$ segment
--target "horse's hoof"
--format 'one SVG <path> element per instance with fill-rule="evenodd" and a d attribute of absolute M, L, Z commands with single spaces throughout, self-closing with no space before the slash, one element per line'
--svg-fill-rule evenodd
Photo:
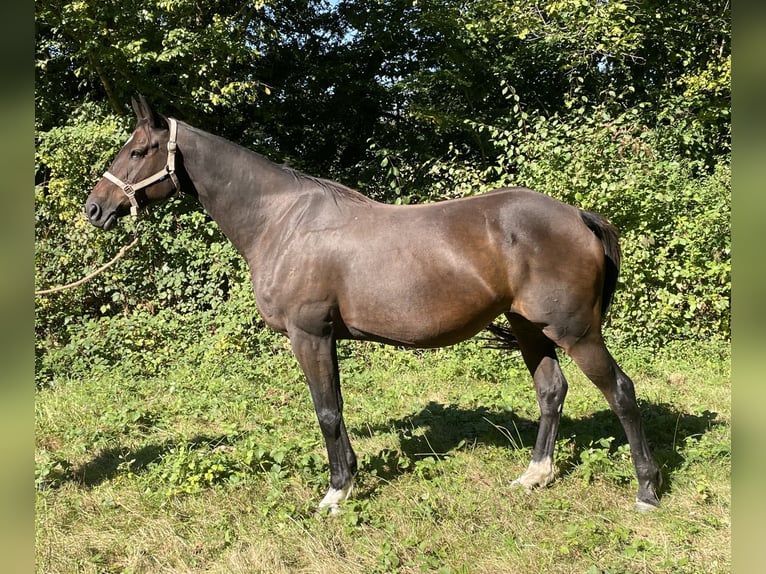
<path fill-rule="evenodd" d="M 532 461 L 524 473 L 516 479 L 511 482 L 511 487 L 523 487 L 526 491 L 530 491 L 534 488 L 547 486 L 554 480 L 555 474 L 552 459 L 544 459 L 538 462 Z"/>
<path fill-rule="evenodd" d="M 526 492 L 531 492 L 532 486 L 524 483 L 521 479 L 522 478 L 518 478 L 510 482 L 510 488 L 518 490 L 523 490 Z"/>
<path fill-rule="evenodd" d="M 331 504 L 322 506 L 321 503 L 317 510 L 317 512 L 321 514 L 326 514 L 329 516 L 334 516 L 340 514 L 340 508 L 338 504 Z"/>
<path fill-rule="evenodd" d="M 653 503 L 641 500 L 637 498 L 635 505 L 635 509 L 639 512 L 651 512 L 656 511 L 659 507 L 659 503 Z"/>
<path fill-rule="evenodd" d="M 319 504 L 318 509 L 321 512 L 327 511 L 329 515 L 337 515 L 340 511 L 339 505 L 343 502 L 348 499 L 353 488 L 353 479 L 349 483 L 340 489 L 330 488 L 325 496 Z"/>
<path fill-rule="evenodd" d="M 647 481 L 647 484 L 643 488 L 639 488 L 636 499 L 636 510 L 640 512 L 650 512 L 658 509 L 660 504 L 658 493 L 661 489 L 663 481 L 662 474 L 657 470 L 653 481 Z"/>

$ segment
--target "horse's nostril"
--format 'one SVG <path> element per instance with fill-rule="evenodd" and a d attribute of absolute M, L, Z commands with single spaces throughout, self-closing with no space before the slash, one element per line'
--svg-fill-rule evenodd
<path fill-rule="evenodd" d="M 96 203 L 90 203 L 86 205 L 86 213 L 88 217 L 91 221 L 98 219 L 101 213 L 101 207 Z"/>

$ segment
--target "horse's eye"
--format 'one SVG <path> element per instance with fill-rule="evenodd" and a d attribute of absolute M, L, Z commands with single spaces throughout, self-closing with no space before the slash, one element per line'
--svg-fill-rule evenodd
<path fill-rule="evenodd" d="M 131 159 L 134 159 L 142 157 L 143 154 L 141 150 L 132 150 L 130 155 Z"/>

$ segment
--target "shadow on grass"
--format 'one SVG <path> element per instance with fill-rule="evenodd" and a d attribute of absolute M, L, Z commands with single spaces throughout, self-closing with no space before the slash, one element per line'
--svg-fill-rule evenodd
<path fill-rule="evenodd" d="M 163 444 L 150 444 L 134 450 L 126 448 L 112 448 L 102 450 L 91 460 L 73 470 L 72 479 L 86 487 L 94 487 L 115 477 L 120 471 L 121 467 L 129 465 L 130 470 L 135 473 L 141 472 L 151 463 L 157 460 L 173 446 L 169 443 Z"/>
<path fill-rule="evenodd" d="M 538 422 L 519 417 L 510 411 L 494 411 L 483 407 L 467 409 L 455 404 L 447 405 L 431 402 L 416 413 L 366 429 L 354 429 L 354 434 L 390 432 L 393 428 L 398 435 L 401 450 L 409 459 L 438 458 L 462 445 L 469 443 L 528 451 L 529 457 L 537 435 Z M 719 420 L 716 413 L 707 411 L 697 415 L 679 411 L 671 405 L 643 403 L 641 407 L 644 428 L 655 459 L 663 474 L 663 493 L 671 487 L 674 473 L 684 464 L 683 446 L 687 437 L 700 436 L 725 423 Z M 569 439 L 571 449 L 561 471 L 566 475 L 578 467 L 581 452 L 593 447 L 600 438 L 615 437 L 610 446 L 611 452 L 627 442 L 625 433 L 616 416 L 610 409 L 604 409 L 586 417 L 574 419 L 563 414 L 559 431 L 559 439 Z M 365 466 L 387 482 L 413 471 L 413 465 L 404 466 L 392 464 L 392 453 L 388 448 L 376 454 L 365 456 Z"/>
<path fill-rule="evenodd" d="M 396 432 L 400 444 L 399 449 L 410 462 L 430 458 L 436 460 L 467 443 L 508 448 L 530 454 L 536 437 L 538 423 L 505 410 L 492 410 L 484 407 L 466 408 L 453 404 L 430 403 L 412 414 L 374 426 L 350 430 L 352 435 Z M 684 462 L 683 445 L 688 437 L 700 436 L 725 423 L 718 420 L 717 413 L 706 411 L 699 415 L 684 413 L 667 404 L 642 403 L 641 409 L 648 440 L 664 476 L 663 492 L 672 485 L 673 475 Z M 135 449 L 120 447 L 102 450 L 94 458 L 59 477 L 61 482 L 68 480 L 90 488 L 110 480 L 128 468 L 133 474 L 138 474 L 179 446 L 175 440 L 157 444 L 148 444 Z M 581 452 L 593 446 L 597 440 L 607 437 L 615 437 L 610 446 L 613 450 L 626 443 L 625 434 L 616 416 L 606 409 L 582 418 L 562 417 L 559 438 L 569 439 L 570 450 L 562 471 L 566 475 L 578 467 Z M 365 456 L 362 465 L 362 473 L 372 473 L 388 482 L 415 470 L 414 464 L 399 464 L 398 453 L 388 448 Z M 212 437 L 198 436 L 185 443 L 192 447 L 228 445 L 231 437 Z M 371 493 L 361 488 L 360 497 L 368 497 Z"/>

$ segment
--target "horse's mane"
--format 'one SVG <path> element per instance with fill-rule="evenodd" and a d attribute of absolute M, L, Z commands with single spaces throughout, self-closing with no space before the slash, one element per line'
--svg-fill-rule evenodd
<path fill-rule="evenodd" d="M 292 176 L 297 181 L 304 184 L 317 187 L 326 192 L 332 195 L 333 199 L 345 199 L 361 203 L 373 203 L 373 200 L 369 198 L 357 191 L 335 181 L 308 175 L 287 166 L 282 166 L 282 170 Z"/>
<path fill-rule="evenodd" d="M 341 200 L 348 200 L 359 203 L 375 203 L 375 201 L 355 190 L 331 180 L 307 175 L 286 165 L 279 165 L 266 157 L 253 150 L 219 136 L 204 131 L 184 123 L 185 128 L 198 134 L 205 136 L 223 144 L 239 149 L 246 154 L 270 165 L 290 176 L 298 183 L 310 187 L 318 188 L 327 193 L 337 202 Z"/>

